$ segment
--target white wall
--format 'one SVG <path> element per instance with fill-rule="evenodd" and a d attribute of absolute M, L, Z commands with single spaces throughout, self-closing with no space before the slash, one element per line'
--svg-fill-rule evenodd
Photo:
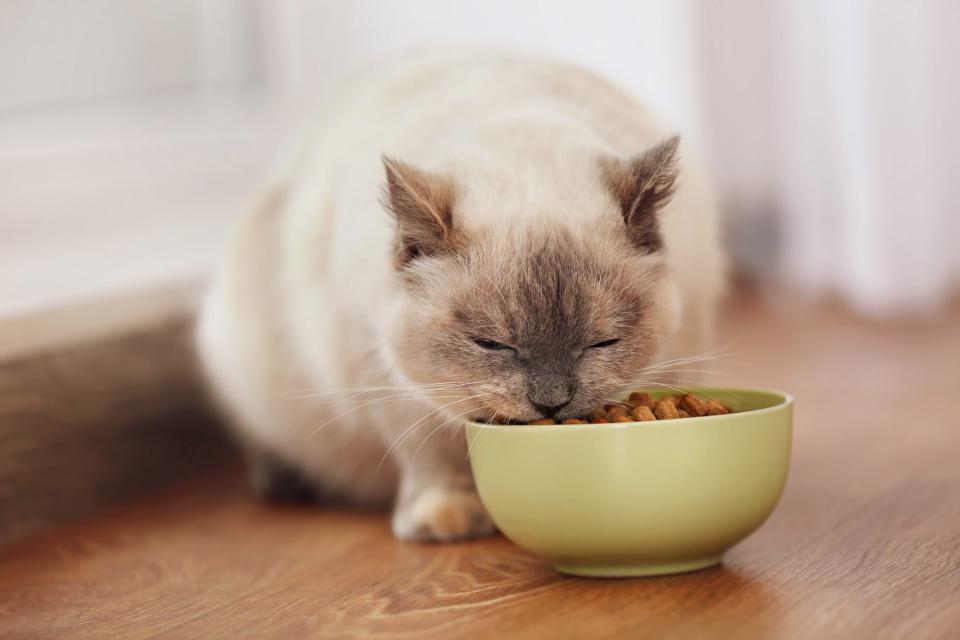
<path fill-rule="evenodd" d="M 169 0 L 162 2 L 119 2 L 115 0 L 5 0 L 0 6 L 0 111 L 42 108 L 65 103 L 107 99 L 145 93 L 188 89 L 194 84 L 197 61 L 195 22 L 192 18 L 193 4 L 190 0 Z"/>
<path fill-rule="evenodd" d="M 323 101 L 357 70 L 414 47 L 450 44 L 482 44 L 503 45 L 550 53 L 597 69 L 646 99 L 689 134 L 699 134 L 699 125 L 694 20 L 695 3 L 691 0 L 662 0 L 534 1 L 490 0 L 482 3 L 459 0 L 381 0 L 374 2 L 287 0 L 262 0 L 261 6 L 281 13 L 275 27 L 284 35 L 268 39 L 282 44 L 273 54 L 274 68 L 288 87 L 314 95 Z"/>
<path fill-rule="evenodd" d="M 51 108 L 175 94 L 187 94 L 212 88 L 233 89 L 251 84 L 260 72 L 256 27 L 253 23 L 252 0 L 163 0 L 158 2 L 117 0 L 3 0 L 0 4 L 0 113 Z"/>

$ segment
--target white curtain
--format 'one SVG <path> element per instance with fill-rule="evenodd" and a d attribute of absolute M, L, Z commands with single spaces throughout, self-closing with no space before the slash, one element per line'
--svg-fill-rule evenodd
<path fill-rule="evenodd" d="M 743 208 L 737 229 L 757 224 L 761 211 L 772 212 L 779 224 L 779 255 L 774 266 L 782 280 L 804 291 L 838 294 L 864 314 L 883 316 L 931 312 L 948 300 L 960 282 L 960 45 L 955 31 L 960 22 L 960 3 L 949 0 L 784 0 L 772 6 L 761 0 L 730 3 L 701 2 L 704 45 L 701 70 L 705 77 L 708 132 L 713 132 L 713 155 L 728 202 Z"/>

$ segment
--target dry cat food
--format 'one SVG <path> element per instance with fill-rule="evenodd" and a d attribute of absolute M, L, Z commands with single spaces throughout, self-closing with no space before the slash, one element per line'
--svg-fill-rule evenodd
<path fill-rule="evenodd" d="M 531 425 L 578 424 L 599 424 L 619 422 L 640 422 L 720 415 L 734 413 L 731 409 L 714 398 L 705 402 L 693 394 L 680 394 L 664 396 L 657 399 L 646 393 L 636 392 L 630 394 L 628 401 L 606 404 L 593 410 L 590 415 L 583 418 L 564 419 L 559 423 L 549 417 L 525 423 Z"/>

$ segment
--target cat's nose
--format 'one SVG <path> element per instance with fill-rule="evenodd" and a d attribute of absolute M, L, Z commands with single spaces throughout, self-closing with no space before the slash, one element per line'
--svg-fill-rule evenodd
<path fill-rule="evenodd" d="M 552 418 L 571 402 L 576 393 L 576 382 L 569 377 L 550 372 L 551 373 L 534 376 L 531 380 L 531 384 L 527 394 L 527 398 L 534 408 L 545 417 Z"/>
<path fill-rule="evenodd" d="M 528 396 L 528 398 L 537 411 L 539 411 L 545 418 L 552 418 L 562 409 L 569 404 L 572 398 L 569 398 L 565 401 L 559 404 L 547 405 L 538 402 Z"/>

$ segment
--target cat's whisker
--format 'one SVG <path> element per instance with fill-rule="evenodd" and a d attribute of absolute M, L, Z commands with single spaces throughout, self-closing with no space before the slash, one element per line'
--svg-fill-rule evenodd
<path fill-rule="evenodd" d="M 627 381 L 627 385 L 645 381 L 664 382 L 669 382 L 696 387 L 704 384 L 701 374 L 721 376 L 730 376 L 734 374 L 717 370 L 697 369 L 676 369 L 653 372 L 640 372 L 641 376 Z M 690 376 L 677 375 L 685 373 L 696 375 Z"/>
<path fill-rule="evenodd" d="M 465 459 L 469 459 L 470 451 L 475 447 L 478 442 L 483 436 L 483 434 L 486 430 L 481 428 L 474 437 L 473 440 L 468 441 L 467 450 L 465 457 Z M 494 417 L 492 416 L 484 420 L 484 424 L 490 425 L 495 424 L 493 421 Z"/>
<path fill-rule="evenodd" d="M 472 440 L 468 440 L 467 447 L 467 451 L 464 459 L 469 459 L 470 452 L 476 444 L 484 430 L 480 428 L 477 433 Z M 492 417 L 485 421 L 488 425 L 492 424 Z"/>
<path fill-rule="evenodd" d="M 333 423 L 367 406 L 381 402 L 381 399 L 375 399 L 361 404 L 339 414 L 321 425 L 308 435 L 308 440 L 313 438 L 328 425 Z"/>
<path fill-rule="evenodd" d="M 310 399 L 310 401 L 316 404 L 327 404 L 331 405 L 340 404 L 352 404 L 377 401 L 386 402 L 422 401 L 426 402 L 439 399 L 448 399 L 460 397 L 464 397 L 464 394 L 425 395 L 419 394 L 396 394 L 398 395 L 382 396 L 375 398 L 358 398 L 354 399 L 346 398 L 316 399 Z"/>
<path fill-rule="evenodd" d="M 657 366 L 692 360 L 717 359 L 738 355 L 738 352 L 717 350 L 713 350 L 705 352 L 669 359 L 653 363 L 649 366 Z"/>
<path fill-rule="evenodd" d="M 333 394 L 322 396 L 305 396 L 297 399 L 305 402 L 334 404 L 349 403 L 361 403 L 369 401 L 410 400 L 415 400 L 419 399 L 427 401 L 432 398 L 443 397 L 443 394 L 454 394 L 463 395 L 463 392 L 470 392 L 468 387 L 452 387 L 450 388 L 418 389 L 413 389 L 356 393 L 341 396 Z"/>
<path fill-rule="evenodd" d="M 418 400 L 426 402 L 432 399 L 462 397 L 466 394 L 460 393 L 454 393 L 452 389 L 451 391 L 440 392 L 448 395 L 425 395 L 418 393 L 407 392 L 375 397 L 349 398 L 315 399 L 309 399 L 314 403 L 320 403 L 339 404 L 385 402 L 398 401 L 414 401 Z"/>
<path fill-rule="evenodd" d="M 655 375 L 659 375 L 679 373 L 686 373 L 705 374 L 712 375 L 729 376 L 734 374 L 729 372 L 712 369 L 687 368 L 683 369 L 665 369 L 652 372 L 641 372 L 644 373 L 652 373 Z"/>
<path fill-rule="evenodd" d="M 434 382 L 415 383 L 396 385 L 381 385 L 359 386 L 333 387 L 309 388 L 305 389 L 293 390 L 291 391 L 326 391 L 337 392 L 376 389 L 388 389 L 419 388 L 440 387 L 454 385 L 472 384 L 479 381 L 438 381 Z"/>
<path fill-rule="evenodd" d="M 654 378 L 664 376 L 675 382 L 692 386 L 704 384 L 702 379 L 691 380 L 678 377 L 677 374 L 685 373 L 714 376 L 727 376 L 732 374 L 727 372 L 714 369 L 709 369 L 698 366 L 698 363 L 711 361 L 739 354 L 731 353 L 715 353 L 708 352 L 704 354 L 669 360 L 649 365 L 641 369 L 637 373 L 642 376 Z"/>
<path fill-rule="evenodd" d="M 396 398 L 387 397 L 385 398 L 381 397 L 362 402 L 358 405 L 351 408 L 346 411 L 342 412 L 321 425 L 308 435 L 307 439 L 311 439 L 317 435 L 322 430 L 329 425 L 367 406 L 378 403 L 389 402 Z M 405 396 L 401 395 L 401 399 L 406 399 Z"/>
<path fill-rule="evenodd" d="M 421 424 L 435 414 L 452 405 L 469 400 L 492 395 L 488 392 L 466 397 L 440 406 L 426 414 L 414 423 L 405 429 L 399 437 L 394 440 L 384 453 L 377 467 L 377 471 L 379 471 L 383 463 L 398 446 Z"/>
<path fill-rule="evenodd" d="M 402 442 L 414 432 L 416 428 L 424 419 L 438 410 L 457 403 L 449 403 L 449 404 L 434 410 L 416 422 L 405 429 L 390 445 L 378 464 L 376 471 L 379 472 L 383 464 L 389 457 L 392 451 L 396 449 Z M 474 409 L 472 408 L 466 412 L 468 413 Z M 464 400 L 469 399 L 473 399 L 471 398 L 465 398 Z M 487 394 L 481 394 L 482 396 Z"/>
<path fill-rule="evenodd" d="M 382 412 L 392 401 L 418 400 L 427 401 L 423 398 L 418 396 L 416 397 L 394 397 L 378 398 L 366 401 L 343 412 L 321 425 L 307 436 L 307 439 L 313 439 L 318 433 L 331 424 L 365 407 L 375 404 L 381 403 L 385 406 L 377 411 Z M 472 396 L 452 395 L 450 396 L 435 396 L 434 399 L 443 399 L 456 398 L 456 401 L 448 404 L 455 404 L 456 402 L 480 396 Z M 487 394 L 480 394 L 481 396 Z"/>
<path fill-rule="evenodd" d="M 653 365 L 645 367 L 639 371 L 642 373 L 654 373 L 662 371 L 668 371 L 680 367 L 685 367 L 695 365 L 704 362 L 711 362 L 718 358 L 706 358 L 702 359 L 688 359 L 680 361 L 662 364 L 654 366 Z"/>
<path fill-rule="evenodd" d="M 407 435 L 413 431 L 416 427 L 416 423 L 404 429 L 400 434 L 389 446 L 381 458 L 376 468 L 375 473 L 379 473 L 385 461 L 389 458 L 392 451 L 398 445 L 398 441 L 405 439 Z"/>
<path fill-rule="evenodd" d="M 451 422 L 459 419 L 465 416 L 476 409 L 475 408 L 471 408 L 441 423 L 425 437 L 415 451 L 412 459 L 415 460 L 419 452 L 426 443 L 428 439 Z"/>
<path fill-rule="evenodd" d="M 458 388 L 479 384 L 483 381 L 432 383 L 407 385 L 387 386 L 357 387 L 329 388 L 317 390 L 296 390 L 284 393 L 284 397 L 299 398 L 309 398 L 327 395 L 346 394 L 357 394 L 386 391 L 385 392 L 423 390 L 440 390 Z"/>
<path fill-rule="evenodd" d="M 728 348 L 724 347 L 709 351 L 696 355 L 677 358 L 666 360 L 648 365 L 644 370 L 653 370 L 667 366 L 683 364 L 691 364 L 695 362 L 708 361 L 741 355 L 739 352 L 725 352 L 720 350 Z"/>
<path fill-rule="evenodd" d="M 445 383 L 441 384 L 429 384 L 393 385 L 361 387 L 330 387 L 315 389 L 303 389 L 286 391 L 283 395 L 311 394 L 316 395 L 362 392 L 377 391 L 393 391 L 424 388 L 442 388 L 461 384 L 459 383 Z"/>
<path fill-rule="evenodd" d="M 665 378 L 676 377 L 680 374 L 688 374 L 686 377 L 697 379 L 700 378 L 699 384 L 703 384 L 702 378 L 712 376 L 727 376 L 732 375 L 730 372 L 717 369 L 681 367 L 675 368 L 652 371 L 637 371 L 638 376 L 654 378 Z"/>
<path fill-rule="evenodd" d="M 668 384 L 657 381 L 651 380 L 633 380 L 628 384 L 633 385 L 652 385 L 666 388 L 671 390 L 677 393 L 684 394 L 687 392 L 685 390 Z"/>
<path fill-rule="evenodd" d="M 460 385 L 447 384 L 443 385 L 435 385 L 431 386 L 415 385 L 404 390 L 404 392 L 416 395 L 422 395 L 426 393 L 445 391 L 453 391 L 467 386 L 466 384 Z M 356 391 L 350 394 L 346 398 L 351 399 L 371 393 L 369 388 Z"/>

